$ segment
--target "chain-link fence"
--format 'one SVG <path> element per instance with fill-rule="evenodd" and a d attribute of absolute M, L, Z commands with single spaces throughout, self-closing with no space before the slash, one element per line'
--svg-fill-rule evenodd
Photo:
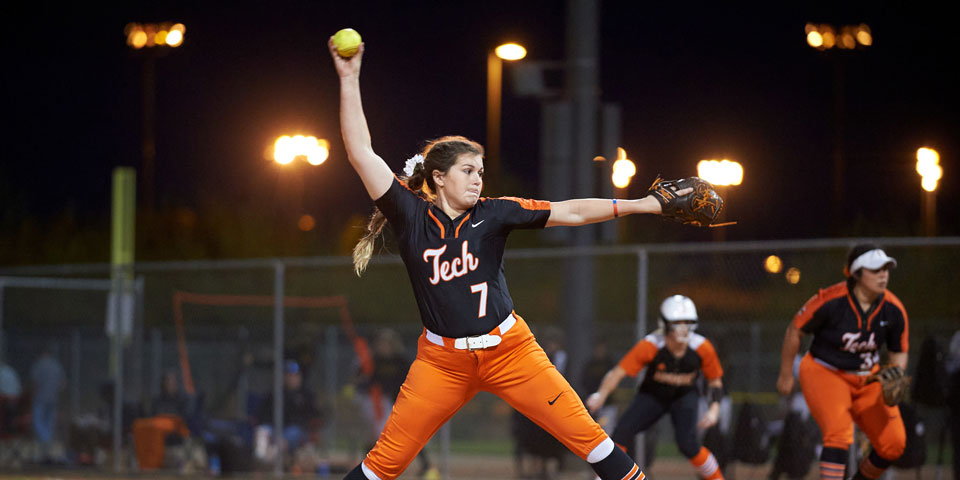
<path fill-rule="evenodd" d="M 139 299 L 132 335 L 123 348 L 124 427 L 149 412 L 159 393 L 163 371 L 175 372 L 184 384 L 192 382 L 204 425 L 231 425 L 253 453 L 256 424 L 267 423 L 263 399 L 281 391 L 284 360 L 297 360 L 308 388 L 316 394 L 317 421 L 311 434 L 320 458 L 353 466 L 375 439 L 362 410 L 364 344 L 373 349 L 373 339 L 387 328 L 398 335 L 406 357 L 412 360 L 422 327 L 405 269 L 395 256 L 376 257 L 362 279 L 355 276 L 348 258 L 321 258 L 136 264 Z M 714 343 L 724 368 L 724 383 L 735 405 L 747 401 L 761 405 L 771 419 L 780 414 L 775 386 L 784 329 L 796 310 L 819 289 L 840 281 L 845 254 L 858 239 L 769 242 L 649 245 L 568 249 L 508 250 L 504 266 L 517 312 L 526 319 L 541 340 L 557 332 L 569 358 L 568 377 L 585 397 L 597 380 L 598 366 L 617 361 L 641 335 L 656 328 L 656 310 L 662 298 L 678 292 L 694 299 L 701 319 L 698 331 Z M 109 363 L 110 341 L 105 335 L 108 265 L 13 268 L 0 272 L 0 352 L 29 388 L 31 364 L 49 346 L 67 374 L 58 427 L 65 457 L 76 461 L 78 419 L 99 415 L 113 406 L 104 392 L 113 385 Z M 881 240 L 882 245 L 899 263 L 889 287 L 902 299 L 910 316 L 911 364 L 915 364 L 921 340 L 930 335 L 946 338 L 960 327 L 960 238 Z M 514 452 L 512 409 L 493 395 L 481 394 L 463 408 L 427 447 L 434 462 L 440 465 L 457 453 L 500 455 L 508 459 Z M 623 383 L 613 401 L 624 408 L 635 384 Z M 577 302 L 588 304 L 589 318 L 569 318 Z M 672 435 L 660 435 L 660 444 L 672 444 Z M 279 460 L 268 462 L 266 468 L 282 468 Z"/>

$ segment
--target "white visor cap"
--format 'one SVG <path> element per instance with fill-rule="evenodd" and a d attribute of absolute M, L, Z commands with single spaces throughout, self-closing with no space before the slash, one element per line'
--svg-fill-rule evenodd
<path fill-rule="evenodd" d="M 881 249 L 875 249 L 866 252 L 857 257 L 851 264 L 849 269 L 851 273 L 855 272 L 863 267 L 871 270 L 876 270 L 886 265 L 890 264 L 894 267 L 896 267 L 897 263 L 895 259 L 889 256 Z"/>
<path fill-rule="evenodd" d="M 660 308 L 661 317 L 666 321 L 671 322 L 675 321 L 688 320 L 697 321 L 698 317 L 695 305 L 691 299 L 682 295 L 674 295 L 664 300 Z"/>

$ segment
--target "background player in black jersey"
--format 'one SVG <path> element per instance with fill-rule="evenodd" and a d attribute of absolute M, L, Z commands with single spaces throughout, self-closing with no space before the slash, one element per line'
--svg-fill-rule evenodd
<path fill-rule="evenodd" d="M 331 37 L 328 46 L 340 80 L 340 115 L 342 136 L 349 160 L 378 209 L 368 226 L 368 233 L 354 249 L 356 273 L 364 271 L 386 218 L 394 231 L 425 328 L 418 341 L 417 354 L 380 437 L 361 464 L 347 475 L 347 479 L 392 479 L 400 475 L 435 432 L 480 390 L 498 395 L 552 435 L 591 466 L 602 479 L 641 480 L 644 473 L 591 418 L 576 393 L 549 360 L 523 319 L 515 313 L 503 273 L 503 252 L 508 234 L 514 229 L 581 225 L 610 220 L 620 215 L 661 212 L 660 202 L 651 197 L 632 200 L 583 199 L 552 202 L 510 198 L 482 198 L 483 150 L 480 145 L 463 137 L 445 137 L 432 141 L 422 153 L 406 162 L 403 179 L 395 176 L 384 160 L 374 152 L 361 101 L 359 75 L 365 45 L 351 58 L 340 57 Z M 678 195 L 691 193 L 687 188 Z"/>
<path fill-rule="evenodd" d="M 896 296 L 887 289 L 891 268 L 896 267 L 896 261 L 875 244 L 860 244 L 850 250 L 844 268 L 846 280 L 821 290 L 804 304 L 787 327 L 782 348 L 781 367 L 776 389 L 783 395 L 791 394 L 794 384 L 793 361 L 798 352 L 803 334 L 813 334 L 809 352 L 802 358 L 799 368 L 800 385 L 808 406 L 823 435 L 823 447 L 820 457 L 820 477 L 827 480 L 842 480 L 850 446 L 853 442 L 854 422 L 867 436 L 874 450 L 859 464 L 855 479 L 873 479 L 879 477 L 902 453 L 906 444 L 905 429 L 898 406 L 888 406 L 883 402 L 880 382 L 867 384 L 867 377 L 878 369 L 880 348 L 885 345 L 892 363 L 906 370 L 908 346 L 908 320 L 904 306 Z"/>
<path fill-rule="evenodd" d="M 712 343 L 701 335 L 694 333 L 698 320 L 696 308 L 692 300 L 682 295 L 674 295 L 664 300 L 660 306 L 659 329 L 640 340 L 604 377 L 599 388 L 587 398 L 586 405 L 591 412 L 595 412 L 602 407 L 607 398 L 625 376 L 636 376 L 644 367 L 648 369 L 633 401 L 618 421 L 612 437 L 621 448 L 630 451 L 635 435 L 648 429 L 665 414 L 669 413 L 680 452 L 690 461 L 701 478 L 713 480 L 722 479 L 723 475 L 713 454 L 700 443 L 697 428 L 704 430 L 717 423 L 722 395 L 722 368 Z M 702 371 L 708 383 L 709 408 L 697 422 L 699 396 L 695 382 Z"/>

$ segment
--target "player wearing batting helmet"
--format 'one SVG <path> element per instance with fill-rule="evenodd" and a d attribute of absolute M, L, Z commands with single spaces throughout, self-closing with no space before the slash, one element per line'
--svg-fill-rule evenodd
<path fill-rule="evenodd" d="M 409 160 L 400 179 L 374 151 L 361 103 L 359 76 L 364 46 L 351 58 L 341 58 L 331 40 L 328 47 L 340 79 L 340 114 L 342 134 L 348 157 L 378 209 L 371 220 L 366 237 L 355 247 L 354 260 L 358 274 L 364 269 L 372 253 L 373 243 L 386 220 L 393 227 L 425 328 L 418 341 L 418 352 L 380 437 L 360 465 L 348 474 L 347 479 L 393 479 L 400 475 L 433 434 L 479 391 L 493 392 L 557 438 L 562 443 L 591 466 L 602 479 L 635 480 L 645 477 L 636 463 L 620 450 L 590 416 L 576 394 L 538 345 L 525 321 L 515 312 L 503 273 L 503 255 L 507 235 L 514 229 L 580 225 L 610 220 L 617 216 L 638 213 L 662 213 L 658 200 L 649 197 L 627 200 L 576 199 L 555 203 L 514 198 L 482 198 L 483 148 L 464 137 L 444 137 L 429 143 L 422 153 Z"/>
<path fill-rule="evenodd" d="M 695 305 L 691 299 L 682 295 L 674 295 L 665 299 L 660 306 L 659 329 L 640 340 L 605 376 L 599 388 L 587 398 L 586 405 L 591 412 L 597 411 L 625 376 L 636 376 L 644 367 L 648 369 L 633 401 L 616 424 L 612 438 L 622 448 L 628 451 L 636 434 L 645 431 L 664 415 L 670 413 L 678 448 L 694 467 L 701 478 L 713 480 L 724 479 L 716 458 L 698 439 L 697 429 L 707 429 L 717 423 L 722 395 L 722 369 L 713 345 L 703 336 L 695 333 L 698 317 Z M 701 372 L 707 380 L 709 408 L 697 422 L 699 395 L 695 384 Z"/>
<path fill-rule="evenodd" d="M 898 263 L 875 244 L 859 244 L 849 252 L 844 269 L 846 280 L 821 290 L 804 304 L 787 327 L 784 339 L 777 389 L 783 395 L 791 394 L 794 385 L 793 364 L 804 334 L 813 334 L 810 350 L 803 357 L 799 366 L 799 381 L 804 397 L 823 435 L 820 462 L 821 479 L 842 480 L 850 446 L 853 442 L 854 422 L 867 436 L 874 450 L 861 461 L 855 479 L 876 479 L 900 456 L 905 448 L 906 436 L 899 408 L 884 404 L 880 383 L 868 383 L 868 376 L 879 369 L 879 349 L 886 345 L 892 363 L 906 370 L 908 346 L 908 318 L 903 304 L 887 287 L 891 271 Z"/>

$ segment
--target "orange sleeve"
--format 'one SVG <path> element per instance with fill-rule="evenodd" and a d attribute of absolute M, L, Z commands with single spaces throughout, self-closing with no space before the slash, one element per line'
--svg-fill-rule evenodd
<path fill-rule="evenodd" d="M 707 381 L 721 378 L 723 374 L 723 370 L 718 357 L 714 348 L 709 340 L 705 340 L 696 350 L 697 353 L 701 358 L 702 363 L 701 368 Z"/>
<path fill-rule="evenodd" d="M 835 298 L 845 295 L 846 288 L 845 281 L 820 290 L 805 303 L 795 315 L 793 319 L 793 324 L 797 329 L 802 331 L 804 326 L 812 319 L 817 310 L 821 308 L 826 302 Z"/>
<path fill-rule="evenodd" d="M 530 210 L 550 210 L 550 201 L 528 199 L 515 197 L 498 197 L 504 200 L 509 200 L 517 203 L 525 209 Z"/>
<path fill-rule="evenodd" d="M 643 339 L 636 344 L 619 362 L 619 366 L 630 376 L 636 376 L 656 355 L 658 348 L 652 343 L 645 339 Z"/>

